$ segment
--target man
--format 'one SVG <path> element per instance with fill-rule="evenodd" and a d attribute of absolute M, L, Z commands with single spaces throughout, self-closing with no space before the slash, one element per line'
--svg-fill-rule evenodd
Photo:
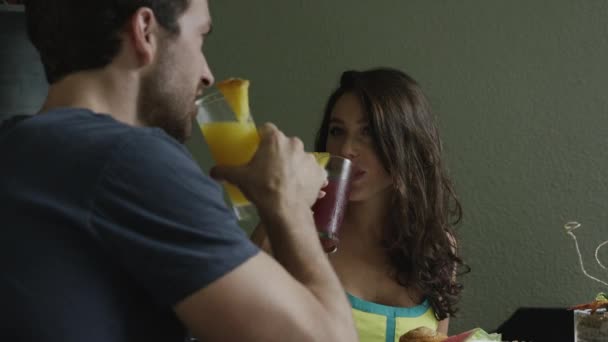
<path fill-rule="evenodd" d="M 0 127 L 0 153 L 4 162 L 0 172 L 0 216 L 3 222 L 0 243 L 0 302 L 2 306 L 0 341 L 182 341 L 187 331 L 202 341 L 356 341 L 351 314 L 343 291 L 318 243 L 310 208 L 327 176 L 296 138 L 287 138 L 270 123 L 261 128 L 261 144 L 251 163 L 242 167 L 215 167 L 213 177 L 237 184 L 258 208 L 262 221 L 267 227 L 276 261 L 251 245 L 222 200 L 220 186 L 204 176 L 181 143 L 191 134 L 195 98 L 214 82 L 201 48 L 211 29 L 207 0 L 54 0 L 28 0 L 26 7 L 28 34 L 40 54 L 51 89 L 40 113 L 30 118 L 18 117 Z"/>

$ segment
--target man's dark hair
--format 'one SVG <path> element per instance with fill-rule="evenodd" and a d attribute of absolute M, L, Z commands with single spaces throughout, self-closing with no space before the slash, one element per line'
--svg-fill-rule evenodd
<path fill-rule="evenodd" d="M 156 19 L 162 27 L 172 34 L 179 34 L 178 18 L 189 6 L 190 0 L 94 0 L 90 1 L 78 0 L 27 0 L 25 3 L 28 35 L 33 44 L 39 52 L 45 71 L 48 82 L 52 84 L 71 73 L 85 70 L 101 68 L 109 64 L 119 51 L 121 43 L 120 33 L 131 16 L 141 7 L 148 7 L 154 12 Z"/>

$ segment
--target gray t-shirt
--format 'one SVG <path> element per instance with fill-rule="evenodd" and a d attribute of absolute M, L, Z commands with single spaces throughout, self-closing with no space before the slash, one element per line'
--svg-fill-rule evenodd
<path fill-rule="evenodd" d="M 146 341 L 181 342 L 187 332 L 171 309 L 176 303 L 234 269 L 259 251 L 239 228 L 235 218 L 223 201 L 221 187 L 203 174 L 184 147 L 159 129 L 133 127 L 120 123 L 109 116 L 80 109 L 61 109 L 40 114 L 23 120 L 15 119 L 0 126 L 0 232 L 0 341 L 122 342 Z"/>

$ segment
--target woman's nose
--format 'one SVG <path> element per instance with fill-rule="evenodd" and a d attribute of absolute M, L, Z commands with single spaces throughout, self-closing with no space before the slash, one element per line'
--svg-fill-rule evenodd
<path fill-rule="evenodd" d="M 358 148 L 355 141 L 354 143 L 351 139 L 345 139 L 340 149 L 340 156 L 351 160 L 355 158 L 359 155 Z"/>

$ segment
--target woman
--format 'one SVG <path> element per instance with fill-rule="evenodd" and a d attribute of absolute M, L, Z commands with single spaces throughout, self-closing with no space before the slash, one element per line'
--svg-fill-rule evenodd
<path fill-rule="evenodd" d="M 362 342 L 397 341 L 402 334 L 420 326 L 426 326 L 447 334 L 449 317 L 455 313 L 462 286 L 455 279 L 457 269 L 464 264 L 456 253 L 456 237 L 452 227 L 461 219 L 461 209 L 441 157 L 442 149 L 438 131 L 427 100 L 417 82 L 403 72 L 393 69 L 381 68 L 361 72 L 349 71 L 343 73 L 338 87 L 329 98 L 316 142 L 316 150 L 347 158 L 352 161 L 356 171 L 343 224 L 340 231 L 340 243 L 337 251 L 328 256 L 348 295 Z M 259 240 L 259 233 L 253 238 Z"/>

